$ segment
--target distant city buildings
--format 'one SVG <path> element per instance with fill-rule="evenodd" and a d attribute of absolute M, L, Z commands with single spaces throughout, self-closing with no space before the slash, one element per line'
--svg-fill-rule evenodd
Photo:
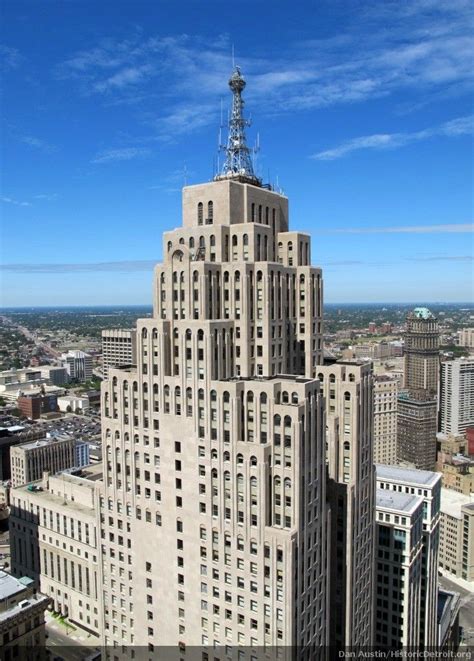
<path fill-rule="evenodd" d="M 25 395 L 21 395 L 17 401 L 17 406 L 22 416 L 35 421 L 45 414 L 55 412 L 58 410 L 58 397 L 54 394 L 39 394 Z"/>
<path fill-rule="evenodd" d="M 68 371 L 65 367 L 49 365 L 40 365 L 38 368 L 41 374 L 41 377 L 48 380 L 51 385 L 60 386 L 66 385 L 69 379 Z"/>
<path fill-rule="evenodd" d="M 397 402 L 399 386 L 397 377 L 389 374 L 383 374 L 374 376 L 374 398 L 373 413 L 374 417 L 373 428 L 373 455 L 375 463 L 388 464 L 396 464 L 397 460 Z"/>
<path fill-rule="evenodd" d="M 108 329 L 102 331 L 102 366 L 105 379 L 108 377 L 109 368 L 135 364 L 136 362 L 136 330 L 132 329 Z"/>
<path fill-rule="evenodd" d="M 441 511 L 439 567 L 452 575 L 474 583 L 474 495 L 466 495 L 458 493 L 452 490 L 443 488 L 441 492 Z"/>
<path fill-rule="evenodd" d="M 90 408 L 90 402 L 88 397 L 83 395 L 66 395 L 58 398 L 57 401 L 58 407 L 61 412 L 83 412 Z"/>
<path fill-rule="evenodd" d="M 89 463 L 88 456 L 87 443 L 68 437 L 61 438 L 49 438 L 38 440 L 12 447 L 10 451 L 11 463 L 11 472 L 12 488 L 33 482 L 41 478 L 44 471 L 55 473 L 69 468 L 78 467 L 85 464 L 77 464 L 77 462 Z"/>
<path fill-rule="evenodd" d="M 84 382 L 92 379 L 93 373 L 92 356 L 82 351 L 74 350 L 62 355 L 61 357 L 64 366 L 67 370 L 69 378 L 80 382 Z"/>
<path fill-rule="evenodd" d="M 459 435 L 438 433 L 437 438 L 438 453 L 437 454 L 437 470 L 443 473 L 443 487 L 447 488 L 462 494 L 469 495 L 474 492 L 474 456 L 471 458 L 468 451 L 468 441 L 464 435 L 458 434 Z"/>
<path fill-rule="evenodd" d="M 446 433 L 460 434 L 465 432 L 468 427 L 474 426 L 474 358 L 462 358 L 441 362 L 441 380 L 440 403 L 441 432 Z"/>
<path fill-rule="evenodd" d="M 458 345 L 465 347 L 472 349 L 474 348 L 474 328 L 464 328 L 458 331 Z"/>
<path fill-rule="evenodd" d="M 421 573 L 419 646 L 423 649 L 436 646 L 438 641 L 436 616 L 437 612 L 438 577 L 439 534 L 441 490 L 441 475 L 435 472 L 403 468 L 401 467 L 377 465 L 376 470 L 377 488 L 386 490 L 387 494 L 394 497 L 394 493 L 421 497 L 423 501 L 422 512 L 422 550 Z M 381 561 L 385 556 L 377 555 L 376 562 Z M 404 561 L 400 555 L 399 561 Z"/>

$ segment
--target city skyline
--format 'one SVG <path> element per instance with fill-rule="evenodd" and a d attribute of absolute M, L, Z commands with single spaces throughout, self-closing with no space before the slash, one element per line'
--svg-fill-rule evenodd
<path fill-rule="evenodd" d="M 259 132 L 261 148 L 256 164 L 258 174 L 291 196 L 290 224 L 310 233 L 314 244 L 312 263 L 325 269 L 327 303 L 472 301 L 471 147 L 472 123 L 469 25 L 472 18 L 468 3 L 414 2 L 411 6 L 327 3 L 293 12 L 289 4 L 278 5 L 270 16 L 263 5 L 252 5 L 252 23 L 244 10 L 236 16 L 227 8 L 195 7 L 185 2 L 186 12 L 139 3 L 121 5 L 120 14 L 85 4 L 37 8 L 32 2 L 3 8 L 9 31 L 2 46 L 4 87 L 7 94 L 4 113 L 4 157 L 8 168 L 3 177 L 1 211 L 4 226 L 1 306 L 43 306 L 144 303 L 150 300 L 153 265 L 162 259 L 159 236 L 180 218 L 181 185 L 211 180 L 216 162 L 221 100 L 225 119 L 230 99 L 225 85 L 232 68 L 232 49 L 248 83 L 246 112 L 254 119 L 247 136 L 253 145 Z"/>

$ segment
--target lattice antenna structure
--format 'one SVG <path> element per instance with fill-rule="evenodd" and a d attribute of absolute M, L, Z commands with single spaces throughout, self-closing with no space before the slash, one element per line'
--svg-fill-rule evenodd
<path fill-rule="evenodd" d="M 255 175 L 252 159 L 252 153 L 255 153 L 256 149 L 252 150 L 247 146 L 245 128 L 250 126 L 250 121 L 244 118 L 243 113 L 244 102 L 242 98 L 242 92 L 247 84 L 241 74 L 240 68 L 236 66 L 232 75 L 229 80 L 229 86 L 233 95 L 231 112 L 228 123 L 228 136 L 227 145 L 222 145 L 221 150 L 225 152 L 225 160 L 219 173 L 215 176 L 214 180 L 231 179 L 236 179 L 245 183 L 261 186 L 263 181 Z"/>

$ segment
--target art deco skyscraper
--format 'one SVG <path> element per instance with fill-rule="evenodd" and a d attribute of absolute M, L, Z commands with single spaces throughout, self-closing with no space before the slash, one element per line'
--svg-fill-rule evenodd
<path fill-rule="evenodd" d="M 416 308 L 407 315 L 405 341 L 404 389 L 400 394 L 398 400 L 397 433 L 397 458 L 399 463 L 419 469 L 433 470 L 436 463 L 436 443 L 439 372 L 439 332 L 437 320 L 427 308 Z"/>
<path fill-rule="evenodd" d="M 163 262 L 154 269 L 154 317 L 137 321 L 137 366 L 111 370 L 103 388 L 103 414 L 104 478 L 102 548 L 104 583 L 104 627 L 107 645 L 177 645 L 318 646 L 327 642 L 325 417 L 319 381 L 315 377 L 322 359 L 322 281 L 320 269 L 311 267 L 310 236 L 289 230 L 288 198 L 263 185 L 254 172 L 245 140 L 242 93 L 245 83 L 237 68 L 229 81 L 233 99 L 225 166 L 213 182 L 183 188 L 183 227 L 164 233 Z"/>
<path fill-rule="evenodd" d="M 415 309 L 407 315 L 404 352 L 404 387 L 412 391 L 417 390 L 424 391 L 435 398 L 438 392 L 439 376 L 439 331 L 437 319 L 427 308 L 420 307 Z"/>

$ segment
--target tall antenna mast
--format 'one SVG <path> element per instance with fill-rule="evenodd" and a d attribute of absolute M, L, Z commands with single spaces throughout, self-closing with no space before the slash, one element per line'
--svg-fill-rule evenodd
<path fill-rule="evenodd" d="M 236 66 L 229 81 L 229 86 L 233 95 L 231 111 L 228 122 L 228 136 L 227 145 L 220 148 L 225 152 L 225 161 L 219 174 L 216 175 L 215 180 L 228 179 L 233 178 L 245 183 L 261 186 L 262 182 L 255 173 L 252 161 L 252 157 L 256 150 L 252 150 L 247 146 L 245 128 L 251 124 L 243 115 L 244 102 L 241 95 L 246 83 L 240 72 L 240 68 Z"/>

